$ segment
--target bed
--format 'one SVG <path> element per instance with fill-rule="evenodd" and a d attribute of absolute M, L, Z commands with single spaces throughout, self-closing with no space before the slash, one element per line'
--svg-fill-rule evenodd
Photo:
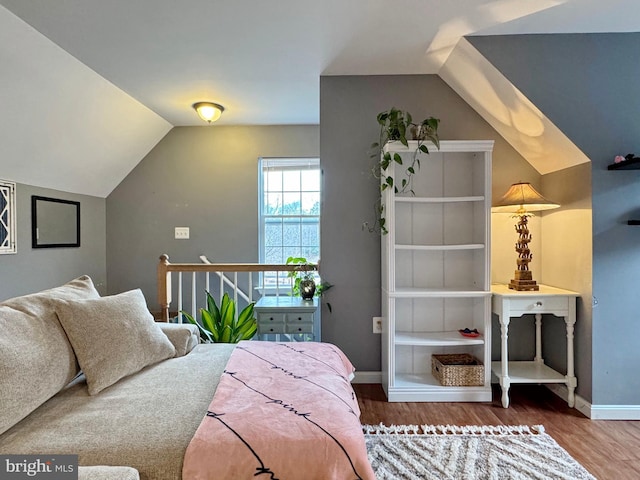
<path fill-rule="evenodd" d="M 253 341 L 237 344 L 196 344 L 197 330 L 195 326 L 155 323 L 139 290 L 100 298 L 90 278 L 83 276 L 58 288 L 0 302 L 0 454 L 77 454 L 81 466 L 126 466 L 135 468 L 142 480 L 216 479 L 266 478 L 273 479 L 374 479 L 374 475 L 368 462 L 357 402 L 349 381 L 354 367 L 335 345 L 309 342 L 291 344 Z M 145 361 L 93 393 L 86 355 L 93 356 L 99 348 L 108 360 L 94 365 L 101 375 L 122 367 L 131 356 L 139 355 Z M 68 324 L 61 321 L 60 303 L 80 328 L 83 345 L 88 348 L 82 356 Z M 147 358 L 148 331 L 162 348 L 162 357 Z"/>

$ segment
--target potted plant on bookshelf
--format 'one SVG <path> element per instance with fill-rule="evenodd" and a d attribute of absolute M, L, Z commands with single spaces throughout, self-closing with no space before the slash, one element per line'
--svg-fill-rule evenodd
<path fill-rule="evenodd" d="M 438 128 L 440 120 L 430 116 L 418 123 L 414 122 L 410 113 L 396 108 L 392 108 L 378 114 L 376 118 L 380 127 L 379 140 L 371 145 L 370 156 L 375 162 L 372 168 L 373 175 L 380 183 L 380 193 L 384 192 L 388 188 L 393 188 L 395 193 L 412 192 L 412 177 L 420 167 L 419 153 L 430 154 L 426 142 L 429 141 L 439 148 Z M 394 154 L 386 152 L 382 155 L 382 149 L 387 142 L 398 141 L 408 148 L 408 137 L 411 132 L 417 142 L 410 161 L 406 166 L 399 152 Z M 375 204 L 376 219 L 371 226 L 368 221 L 362 225 L 372 232 L 388 233 L 383 206 L 379 197 Z M 399 185 L 387 170 L 392 162 L 404 167 L 403 178 Z"/>
<path fill-rule="evenodd" d="M 207 308 L 200 308 L 201 323 L 197 322 L 190 314 L 184 311 L 180 312 L 190 323 L 196 325 L 200 332 L 201 339 L 203 343 L 237 343 L 243 340 L 248 340 L 252 338 L 257 331 L 257 321 L 253 313 L 255 303 L 251 303 L 244 308 L 236 317 L 236 303 L 225 293 L 222 298 L 220 308 L 216 303 L 212 295 L 207 291 L 205 291 L 207 299 Z"/>

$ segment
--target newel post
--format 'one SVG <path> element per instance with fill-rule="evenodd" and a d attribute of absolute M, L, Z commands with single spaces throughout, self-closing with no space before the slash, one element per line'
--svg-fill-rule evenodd
<path fill-rule="evenodd" d="M 158 298 L 159 304 L 160 304 L 161 316 L 160 320 L 163 322 L 169 322 L 169 309 L 171 301 L 171 273 L 168 269 L 169 262 L 169 258 L 167 254 L 160 255 L 160 261 L 158 265 L 157 272 Z"/>

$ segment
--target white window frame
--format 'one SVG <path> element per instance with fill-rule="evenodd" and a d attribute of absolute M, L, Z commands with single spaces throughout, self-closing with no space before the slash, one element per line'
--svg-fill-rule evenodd
<path fill-rule="evenodd" d="M 279 166 L 289 168 L 302 170 L 309 167 L 320 169 L 319 157 L 260 157 L 258 163 L 258 191 L 259 203 L 258 207 L 259 253 L 259 259 L 260 263 L 266 263 L 265 252 L 265 227 L 266 217 L 264 213 L 265 204 L 264 191 L 265 187 L 263 180 L 263 173 L 266 162 L 270 162 L 275 167 Z M 276 289 L 268 288 L 261 293 L 271 294 L 278 290 L 282 293 L 286 293 L 290 287 L 286 282 L 281 289 L 279 285 Z M 320 217 L 321 211 L 317 214 L 309 217 L 317 217 L 318 223 L 318 232 L 320 227 Z M 319 190 L 321 195 L 322 184 L 320 180 Z M 286 215 L 276 215 L 285 219 Z M 303 215 L 292 215 L 295 217 L 299 217 Z M 321 246 L 318 242 L 318 252 Z M 262 277 L 259 284 L 262 285 Z"/>
<path fill-rule="evenodd" d="M 16 236 L 16 195 L 16 183 L 4 180 L 0 180 L 0 234 L 0 254 L 13 254 L 17 253 Z"/>

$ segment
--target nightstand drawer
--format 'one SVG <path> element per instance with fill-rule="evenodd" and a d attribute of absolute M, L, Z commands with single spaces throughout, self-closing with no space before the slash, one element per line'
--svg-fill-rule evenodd
<path fill-rule="evenodd" d="M 313 333 L 313 323 L 287 323 L 286 328 L 286 333 Z"/>
<path fill-rule="evenodd" d="M 286 318 L 288 324 L 309 323 L 313 323 L 313 313 L 287 313 Z"/>
<path fill-rule="evenodd" d="M 270 334 L 285 333 L 285 323 L 258 323 L 258 334 Z"/>
<path fill-rule="evenodd" d="M 270 324 L 283 323 L 285 322 L 285 313 L 259 313 L 257 316 L 258 323 L 266 325 Z"/>
<path fill-rule="evenodd" d="M 510 299 L 510 309 L 512 313 L 517 312 L 531 313 L 542 312 L 540 313 L 559 311 L 567 311 L 569 307 L 569 297 L 563 296 L 556 296 L 552 297 L 540 296 L 542 297 L 516 298 Z"/>

